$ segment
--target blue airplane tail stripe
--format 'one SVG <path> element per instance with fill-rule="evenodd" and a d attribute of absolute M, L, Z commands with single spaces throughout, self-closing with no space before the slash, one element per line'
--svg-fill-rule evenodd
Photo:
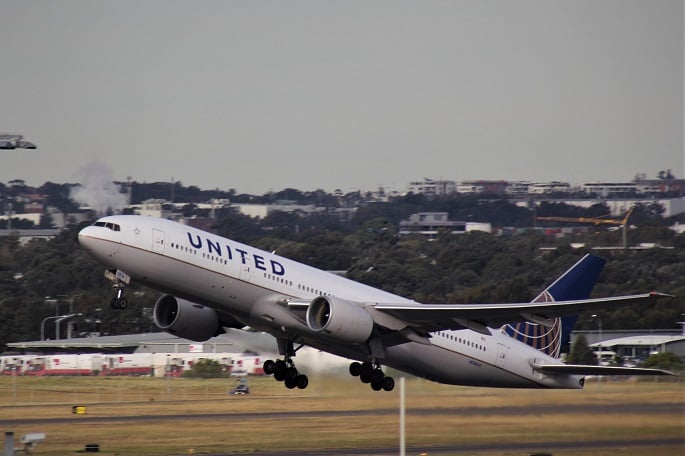
<path fill-rule="evenodd" d="M 586 299 L 590 297 L 592 289 L 598 280 L 605 263 L 604 259 L 587 254 L 542 292 L 531 302 L 544 302 Z M 527 322 L 520 322 L 503 326 L 502 330 L 512 337 L 537 349 L 553 357 L 558 358 L 561 352 L 561 348 L 567 344 L 572 330 L 577 320 L 577 315 L 560 318 L 556 318 L 553 325 L 549 328 L 535 323 Z"/>

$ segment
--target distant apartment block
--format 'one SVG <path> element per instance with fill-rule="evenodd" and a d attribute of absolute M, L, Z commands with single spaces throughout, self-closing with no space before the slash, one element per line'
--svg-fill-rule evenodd
<path fill-rule="evenodd" d="M 456 221 L 449 221 L 447 212 L 424 212 L 410 215 L 409 220 L 401 220 L 399 226 L 399 235 L 419 234 L 431 238 L 435 238 L 441 231 L 445 231 L 455 234 L 463 233 L 471 231 L 479 231 L 492 232 L 492 228 L 490 223 L 483 223 Z"/>
<path fill-rule="evenodd" d="M 262 219 L 272 213 L 277 211 L 289 213 L 298 212 L 304 215 L 309 215 L 325 210 L 322 208 L 318 208 L 313 205 L 299 205 L 292 202 L 282 202 L 275 204 L 234 204 L 233 206 L 242 214 L 250 217 Z"/>
<path fill-rule="evenodd" d="M 486 180 L 476 180 L 474 181 L 463 181 L 457 185 L 457 192 L 460 193 L 470 194 L 487 193 L 504 194 L 509 184 L 507 181 L 499 180 L 494 181 Z"/>
<path fill-rule="evenodd" d="M 595 182 L 591 183 L 584 183 L 581 187 L 582 191 L 589 194 L 595 194 L 604 197 L 610 197 L 618 195 L 633 194 L 637 193 L 638 189 L 637 183 L 633 182 Z"/>
<path fill-rule="evenodd" d="M 541 183 L 531 183 L 528 190 L 528 194 L 538 194 L 561 193 L 566 193 L 572 191 L 571 185 L 567 182 L 555 182 Z"/>
<path fill-rule="evenodd" d="M 510 195 L 541 195 L 555 193 L 567 193 L 572 191 L 571 185 L 567 182 L 559 182 L 555 181 L 551 182 L 533 182 L 521 181 L 519 182 L 512 182 L 508 183 L 505 192 Z"/>
<path fill-rule="evenodd" d="M 130 205 L 129 208 L 132 209 L 134 214 L 138 215 L 154 217 L 167 219 L 171 219 L 173 215 L 174 205 L 162 199 L 150 199 L 144 201 L 140 204 Z"/>
<path fill-rule="evenodd" d="M 510 182 L 506 189 L 506 193 L 512 195 L 527 195 L 529 192 L 529 187 L 533 184 L 528 181 L 519 181 L 517 182 Z"/>
<path fill-rule="evenodd" d="M 435 180 L 424 178 L 424 180 L 411 182 L 408 189 L 408 193 L 431 195 L 436 196 L 450 194 L 456 192 L 456 182 L 448 180 Z"/>
<path fill-rule="evenodd" d="M 638 180 L 631 182 L 590 182 L 573 186 L 568 182 L 553 181 L 549 182 L 516 181 L 492 180 L 470 180 L 459 182 L 447 180 L 433 180 L 427 178 L 423 180 L 411 182 L 408 188 L 409 193 L 437 196 L 454 193 L 465 194 L 503 194 L 515 196 L 559 194 L 580 192 L 605 198 L 624 197 L 630 195 L 644 195 L 667 194 L 681 196 L 685 193 L 685 179 Z"/>

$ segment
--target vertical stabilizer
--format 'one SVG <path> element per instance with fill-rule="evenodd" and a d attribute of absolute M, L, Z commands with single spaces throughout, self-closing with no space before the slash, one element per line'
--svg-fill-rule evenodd
<path fill-rule="evenodd" d="M 589 299 L 592 289 L 598 280 L 605 263 L 604 259 L 587 254 L 535 298 L 532 302 L 544 302 Z M 522 322 L 503 326 L 501 330 L 512 337 L 558 359 L 561 351 L 561 347 L 568 343 L 570 333 L 577 320 L 577 316 L 566 317 L 554 319 L 554 323 L 551 327 L 529 322 Z"/>

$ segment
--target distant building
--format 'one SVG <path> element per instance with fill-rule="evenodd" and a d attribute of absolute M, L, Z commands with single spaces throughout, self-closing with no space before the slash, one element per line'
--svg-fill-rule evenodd
<path fill-rule="evenodd" d="M 638 185 L 634 182 L 594 182 L 592 183 L 584 183 L 581 187 L 582 191 L 589 194 L 595 194 L 604 197 L 624 196 L 627 194 L 636 194 L 638 191 Z"/>
<path fill-rule="evenodd" d="M 563 193 L 571 191 L 571 185 L 567 182 L 560 182 L 552 181 L 554 182 L 542 183 L 531 183 L 529 187 L 528 194 L 540 194 L 559 193 Z"/>
<path fill-rule="evenodd" d="M 593 349 L 597 349 L 601 347 L 602 352 L 606 353 L 607 349 L 619 356 L 623 358 L 643 362 L 652 354 L 667 352 L 673 353 L 681 357 L 685 357 L 685 335 L 639 335 L 607 340 L 590 345 Z"/>
<path fill-rule="evenodd" d="M 457 193 L 464 194 L 478 194 L 484 192 L 485 186 L 473 183 L 461 183 L 457 185 Z"/>
<path fill-rule="evenodd" d="M 651 198 L 636 198 L 608 198 L 564 199 L 538 199 L 531 201 L 521 198 L 517 199 L 515 204 L 520 207 L 530 207 L 531 203 L 538 205 L 543 202 L 561 202 L 573 206 L 588 208 L 600 203 L 605 205 L 609 208 L 611 217 L 621 217 L 633 206 L 641 204 L 651 204 L 655 203 L 660 205 L 664 208 L 663 216 L 667 218 L 678 214 L 685 213 L 685 197 L 669 198 L 661 198 L 657 199 Z"/>
<path fill-rule="evenodd" d="M 24 246 L 33 240 L 50 240 L 59 234 L 61 230 L 59 229 L 20 229 L 16 230 L 2 229 L 0 232 L 0 236 L 17 236 L 21 246 Z"/>
<path fill-rule="evenodd" d="M 685 179 L 644 179 L 636 182 L 637 189 L 638 193 L 645 194 L 654 194 L 667 193 L 681 195 L 685 194 Z"/>
<path fill-rule="evenodd" d="M 173 205 L 165 200 L 159 199 L 150 199 L 142 202 L 142 204 L 132 206 L 134 214 L 138 215 L 169 219 L 173 217 Z"/>
<path fill-rule="evenodd" d="M 456 192 L 456 182 L 449 180 L 433 180 L 425 177 L 424 180 L 411 182 L 408 189 L 408 193 L 438 196 L 450 194 Z"/>
<path fill-rule="evenodd" d="M 503 180 L 476 180 L 474 181 L 463 181 L 457 185 L 457 193 L 486 193 L 505 194 L 509 183 Z"/>
<path fill-rule="evenodd" d="M 479 231 L 492 232 L 491 224 L 487 223 L 480 223 L 457 221 L 449 221 L 447 212 L 426 212 L 422 213 L 412 214 L 409 219 L 400 221 L 399 230 L 399 235 L 419 234 L 430 238 L 434 238 L 442 231 L 446 231 L 454 234 L 463 233 L 470 231 Z"/>
<path fill-rule="evenodd" d="M 529 192 L 529 187 L 533 184 L 528 181 L 520 181 L 518 182 L 510 182 L 506 189 L 506 193 L 512 195 L 527 195 Z"/>
<path fill-rule="evenodd" d="M 318 212 L 322 212 L 324 208 L 317 208 L 313 205 L 299 205 L 292 203 L 285 203 L 281 204 L 235 204 L 233 207 L 237 208 L 242 214 L 251 217 L 262 219 L 273 212 L 278 211 L 290 213 L 291 212 L 300 212 L 306 215 Z"/>

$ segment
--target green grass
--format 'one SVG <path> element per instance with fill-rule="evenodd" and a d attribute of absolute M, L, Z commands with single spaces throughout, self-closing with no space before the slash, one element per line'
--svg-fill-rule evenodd
<path fill-rule="evenodd" d="M 0 420 L 67 418 L 66 422 L 8 426 L 2 431 L 14 431 L 17 441 L 23 433 L 45 432 L 48 438 L 35 449 L 35 455 L 72 455 L 89 443 L 99 443 L 102 455 L 132 455 L 149 456 L 196 453 L 221 453 L 330 448 L 365 448 L 395 446 L 398 440 L 398 389 L 391 393 L 376 392 L 352 378 L 311 378 L 310 389 L 289 391 L 271 378 L 249 378 L 252 395 L 239 397 L 226 394 L 236 383 L 235 379 L 83 378 L 0 378 Z M 612 405 L 626 403 L 638 404 L 685 403 L 684 383 L 653 381 L 588 384 L 585 390 L 507 390 L 448 386 L 412 379 L 407 381 L 407 445 L 426 446 L 428 454 L 432 445 L 466 445 L 486 442 L 521 443 L 622 439 L 628 443 L 633 439 L 682 438 L 685 428 L 682 413 L 619 414 L 612 411 Z M 591 413 L 566 412 L 563 408 L 543 413 L 525 413 L 530 405 L 604 404 L 603 411 Z M 259 418 L 239 420 L 222 416 L 210 419 L 192 419 L 195 414 L 229 414 L 239 412 L 259 413 Z M 363 416 L 308 416 L 306 412 L 373 410 L 375 414 Z M 489 407 L 521 406 L 521 415 L 485 413 Z M 71 414 L 72 405 L 85 405 L 88 418 L 102 417 L 102 422 L 83 422 L 82 417 Z M 182 419 L 142 421 L 135 418 L 144 415 L 183 415 Z M 596 451 L 554 451 L 555 455 L 595 454 L 616 454 L 604 448 Z M 271 412 L 304 412 L 293 419 L 270 417 Z M 675 448 L 659 447 L 658 454 L 683 454 L 683 446 Z M 620 450 L 620 455 L 645 454 L 646 448 Z M 130 416 L 129 420 L 121 422 L 104 422 L 113 416 Z M 448 408 L 448 414 L 415 413 Z M 469 413 L 459 413 L 468 407 Z"/>

